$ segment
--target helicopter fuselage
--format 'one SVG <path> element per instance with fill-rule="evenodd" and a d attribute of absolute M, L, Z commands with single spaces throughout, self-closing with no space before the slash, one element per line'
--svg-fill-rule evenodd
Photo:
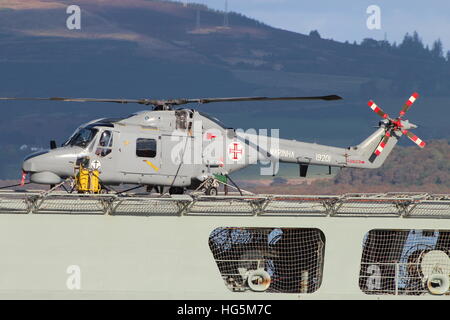
<path fill-rule="evenodd" d="M 188 188 L 194 189 L 204 180 L 215 175 L 227 175 L 248 166 L 259 162 L 265 165 L 264 175 L 275 175 L 278 170 L 278 163 L 283 162 L 299 164 L 301 175 L 305 176 L 308 165 L 317 165 L 333 167 L 377 168 L 381 165 L 402 134 L 400 130 L 395 132 L 395 139 L 391 139 L 384 154 L 373 161 L 368 160 L 386 131 L 382 126 L 358 146 L 349 148 L 339 148 L 310 143 L 281 139 L 275 136 L 260 135 L 256 132 L 237 130 L 225 126 L 216 119 L 192 109 L 144 111 L 123 119 L 98 119 L 81 126 L 75 132 L 61 147 L 28 156 L 23 163 L 23 171 L 30 174 L 30 181 L 43 184 L 56 184 L 69 177 L 73 177 L 77 163 L 82 159 L 88 159 L 91 166 L 99 170 L 100 181 L 105 185 L 134 184 L 154 186 L 166 186 Z"/>

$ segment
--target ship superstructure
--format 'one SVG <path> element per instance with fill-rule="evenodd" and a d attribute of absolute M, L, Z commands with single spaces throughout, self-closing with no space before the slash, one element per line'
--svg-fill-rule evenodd
<path fill-rule="evenodd" d="M 4 298 L 24 297 L 28 298 L 137 298 L 170 299 L 298 299 L 356 298 L 360 299 L 387 298 L 448 298 L 450 266 L 450 196 L 412 193 L 364 194 L 348 194 L 340 196 L 301 195 L 215 196 L 193 196 L 151 197 L 143 195 L 86 195 L 80 194 L 2 191 L 0 195 L 0 248 L 2 255 L 0 266 L 0 295 Z"/>

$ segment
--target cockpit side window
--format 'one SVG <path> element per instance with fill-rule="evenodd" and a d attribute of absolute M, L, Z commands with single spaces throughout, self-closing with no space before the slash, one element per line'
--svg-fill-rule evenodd
<path fill-rule="evenodd" d="M 108 130 L 104 130 L 106 131 L 103 131 L 99 139 L 98 147 L 96 150 L 96 155 L 103 157 L 111 153 L 112 150 L 113 136 L 112 132 Z"/>
<path fill-rule="evenodd" d="M 111 131 L 107 130 L 102 133 L 102 134 L 99 141 L 99 146 L 104 147 L 111 147 L 112 145 L 112 135 Z"/>

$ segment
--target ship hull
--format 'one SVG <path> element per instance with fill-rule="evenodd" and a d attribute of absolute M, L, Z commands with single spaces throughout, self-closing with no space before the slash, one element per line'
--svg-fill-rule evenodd
<path fill-rule="evenodd" d="M 389 217 L 366 217 L 238 216 L 130 216 L 43 214 L 5 214 L 0 214 L 0 298 L 5 299 L 159 299 L 381 299 L 426 299 L 433 298 L 444 299 L 448 297 L 431 295 L 409 296 L 366 294 L 360 288 L 359 281 L 363 239 L 368 232 L 375 229 L 400 230 L 411 229 L 450 230 L 450 220 Z M 247 291 L 243 292 L 232 292 L 224 283 L 209 245 L 209 239 L 212 231 L 222 227 L 247 228 L 315 228 L 322 231 L 326 239 L 323 264 L 323 275 L 320 287 L 314 293 L 276 293 Z"/>

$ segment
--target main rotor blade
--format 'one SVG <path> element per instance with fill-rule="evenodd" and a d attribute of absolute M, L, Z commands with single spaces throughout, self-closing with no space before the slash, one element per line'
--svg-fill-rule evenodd
<path fill-rule="evenodd" d="M 187 99 L 171 99 L 167 100 L 147 99 L 108 99 L 86 98 L 65 98 L 61 97 L 39 98 L 24 98 L 20 97 L 16 98 L 8 97 L 0 97 L 0 100 L 15 100 L 38 101 L 55 101 L 78 102 L 96 102 L 119 103 L 121 104 L 134 103 L 146 105 L 162 106 L 169 105 L 180 105 L 194 103 L 207 104 L 205 103 L 224 102 L 253 101 L 281 101 L 304 100 L 321 100 L 330 101 L 343 99 L 339 96 L 335 95 L 330 95 L 326 96 L 304 97 L 243 97 L 221 98 L 209 98 Z"/>
<path fill-rule="evenodd" d="M 77 102 L 100 102 L 121 103 L 123 104 L 128 103 L 151 104 L 150 100 L 144 99 L 108 99 L 86 98 L 70 98 L 56 97 L 44 98 L 14 97 L 0 97 L 0 100 L 9 100 L 32 101 L 54 101 Z"/>
<path fill-rule="evenodd" d="M 305 100 L 322 100 L 326 101 L 341 100 L 342 97 L 335 95 L 329 95 L 325 96 L 301 97 L 242 97 L 220 98 L 213 98 L 191 99 L 186 99 L 184 103 L 200 103 L 202 104 L 218 102 L 227 102 L 250 101 L 282 101 Z"/>
<path fill-rule="evenodd" d="M 403 106 L 399 114 L 401 118 L 402 117 L 405 115 L 405 114 L 416 100 L 419 96 L 420 95 L 416 92 L 412 94 L 412 95 L 406 102 Z"/>
<path fill-rule="evenodd" d="M 419 147 L 424 148 L 426 145 L 426 143 L 415 135 L 409 131 L 407 130 L 403 130 L 402 132 L 412 141 L 418 145 Z"/>
<path fill-rule="evenodd" d="M 381 117 L 384 119 L 390 118 L 389 117 L 389 115 L 384 112 L 381 108 L 376 105 L 374 101 L 370 100 L 368 103 L 368 106 L 376 113 Z"/>

